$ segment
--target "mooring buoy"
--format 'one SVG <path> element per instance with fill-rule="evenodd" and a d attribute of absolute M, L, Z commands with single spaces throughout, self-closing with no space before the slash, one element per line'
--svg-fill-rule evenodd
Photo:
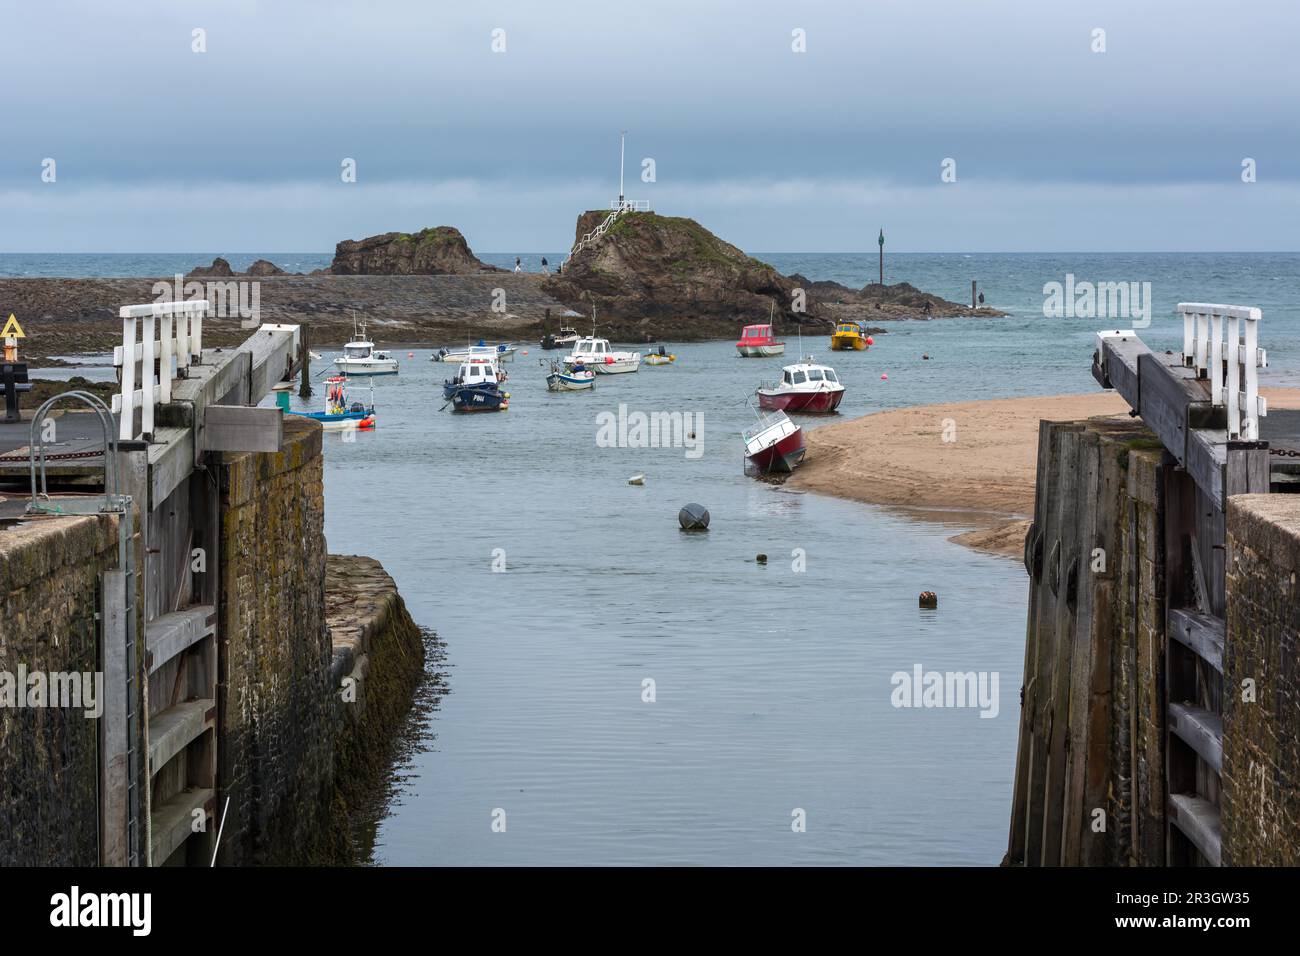
<path fill-rule="evenodd" d="M 756 562 L 761 565 L 765 565 L 767 562 L 767 555 L 763 553 L 756 554 Z"/>
<path fill-rule="evenodd" d="M 936 609 L 938 602 L 937 593 L 930 591 L 922 591 L 919 597 L 919 607 L 929 609 Z"/>
<path fill-rule="evenodd" d="M 698 503 L 689 503 L 681 508 L 678 515 L 680 527 L 684 530 L 708 530 L 710 517 L 708 510 Z"/>

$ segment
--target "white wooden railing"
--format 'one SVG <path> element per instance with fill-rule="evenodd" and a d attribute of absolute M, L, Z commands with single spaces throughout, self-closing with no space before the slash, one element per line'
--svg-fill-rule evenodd
<path fill-rule="evenodd" d="M 112 411 L 120 414 L 119 440 L 133 440 L 154 433 L 154 405 L 170 403 L 174 360 L 178 374 L 200 361 L 202 352 L 202 320 L 210 305 L 206 300 L 164 302 L 120 307 L 119 314 L 123 323 L 123 345 L 114 348 L 114 366 L 120 369 L 121 391 L 113 397 Z M 136 408 L 140 409 L 140 430 L 136 432 L 134 422 Z M 137 324 L 142 326 L 139 342 L 137 336 Z"/>
<path fill-rule="evenodd" d="M 595 244 L 623 214 L 631 212 L 650 212 L 650 202 L 646 200 L 615 200 L 610 203 L 611 212 L 597 227 L 579 239 L 572 248 L 567 258 L 566 262 L 583 249 Z"/>
<path fill-rule="evenodd" d="M 1267 351 L 1258 347 L 1258 327 L 1262 310 L 1252 307 L 1198 303 L 1180 303 L 1176 310 L 1183 315 L 1183 365 L 1197 370 L 1198 377 L 1209 378 L 1213 405 L 1227 407 L 1228 438 L 1255 441 L 1259 436 L 1259 418 L 1267 415 L 1267 401 L 1258 394 L 1258 369 L 1267 367 Z"/>

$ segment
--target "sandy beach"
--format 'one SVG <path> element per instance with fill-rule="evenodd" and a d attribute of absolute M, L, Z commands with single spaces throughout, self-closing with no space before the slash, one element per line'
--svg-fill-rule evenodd
<path fill-rule="evenodd" d="M 789 487 L 840 496 L 866 503 L 915 509 L 922 518 L 925 512 L 971 511 L 972 530 L 950 539 L 982 551 L 1018 557 L 1033 508 L 1039 420 L 1064 421 L 1129 414 L 1128 404 L 1116 393 L 1100 391 L 1087 394 L 1007 399 L 920 406 L 891 410 L 808 430 L 806 462 L 790 477 Z M 1300 408 L 1300 389 L 1261 389 L 1273 408 Z"/>

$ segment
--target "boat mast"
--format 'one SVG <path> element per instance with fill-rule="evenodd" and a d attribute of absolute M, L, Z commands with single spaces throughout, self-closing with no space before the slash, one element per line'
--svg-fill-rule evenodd
<path fill-rule="evenodd" d="M 620 175 L 619 198 L 619 206 L 621 210 L 624 203 L 624 171 L 625 143 L 626 129 L 620 132 Z"/>

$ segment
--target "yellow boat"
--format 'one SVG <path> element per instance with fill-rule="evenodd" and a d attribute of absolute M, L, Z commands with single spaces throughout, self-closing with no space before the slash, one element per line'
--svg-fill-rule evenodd
<path fill-rule="evenodd" d="M 832 350 L 865 350 L 871 344 L 860 323 L 850 321 L 838 323 L 832 335 L 830 346 Z"/>

